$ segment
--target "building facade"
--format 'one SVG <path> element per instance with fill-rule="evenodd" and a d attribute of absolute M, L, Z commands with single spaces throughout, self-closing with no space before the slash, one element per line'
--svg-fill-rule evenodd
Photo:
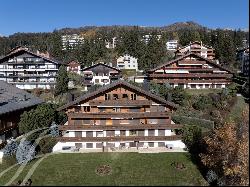
<path fill-rule="evenodd" d="M 166 46 L 167 50 L 172 51 L 176 51 L 177 49 L 178 44 L 178 40 L 169 40 L 168 42 L 167 40 Z"/>
<path fill-rule="evenodd" d="M 231 83 L 232 81 L 231 79 L 233 75 L 232 72 L 222 67 L 218 64 L 205 58 L 193 53 L 189 53 L 181 57 L 165 63 L 155 68 L 148 71 L 148 80 L 157 83 L 161 84 L 168 83 L 173 87 L 180 86 L 184 88 L 198 89 L 211 88 L 225 88 L 227 84 Z"/>
<path fill-rule="evenodd" d="M 19 134 L 18 131 L 18 123 L 20 120 L 20 115 L 25 111 L 27 111 L 40 104 L 43 102 L 41 99 L 34 96 L 23 90 L 19 89 L 14 86 L 3 81 L 0 81 L 0 145 L 4 142 L 9 138 L 11 137 L 15 137 Z"/>
<path fill-rule="evenodd" d="M 137 58 L 134 57 L 127 54 L 126 54 L 122 56 L 120 56 L 117 60 L 117 68 L 121 70 L 124 69 L 132 70 L 133 69 L 137 71 L 138 71 L 138 65 Z"/>
<path fill-rule="evenodd" d="M 84 37 L 81 36 L 77 34 L 70 34 L 68 35 L 63 35 L 61 36 L 62 46 L 62 50 L 70 49 L 74 49 L 77 45 L 85 43 L 84 42 Z"/>
<path fill-rule="evenodd" d="M 118 38 L 114 37 L 110 40 L 112 41 L 105 41 L 105 44 L 106 48 L 110 49 L 114 49 L 116 47 L 117 39 Z"/>
<path fill-rule="evenodd" d="M 79 62 L 75 61 L 70 61 L 67 65 L 67 70 L 68 72 L 72 72 L 80 75 L 81 73 L 81 64 Z"/>
<path fill-rule="evenodd" d="M 83 85 L 84 83 L 85 87 L 89 87 L 97 84 L 102 86 L 105 85 L 109 84 L 121 78 L 121 72 L 120 70 L 102 63 L 99 63 L 83 69 L 82 71 L 83 81 Z"/>
<path fill-rule="evenodd" d="M 0 80 L 13 84 L 17 87 L 21 89 L 32 89 L 36 88 L 49 89 L 55 86 L 57 73 L 59 68 L 62 63 L 53 59 L 42 56 L 39 54 L 34 53 L 24 48 L 20 48 L 11 52 L 4 57 L 0 59 Z"/>
<path fill-rule="evenodd" d="M 181 140 L 181 136 L 175 134 L 174 129 L 180 129 L 182 125 L 173 123 L 170 115 L 176 107 L 176 105 L 150 93 L 123 81 L 117 81 L 94 92 L 85 95 L 57 109 L 60 111 L 62 110 L 66 112 L 68 120 L 65 124 L 59 127 L 63 135 L 53 149 L 53 151 L 59 151 L 63 149 L 63 147 L 76 147 L 84 149 L 94 149 L 105 150 L 105 148 L 111 148 L 132 147 L 136 148 L 149 147 L 161 147 L 184 148 L 185 146 Z"/>
<path fill-rule="evenodd" d="M 206 45 L 202 44 L 202 41 L 197 41 L 193 42 L 190 42 L 190 44 L 183 47 L 178 48 L 175 53 L 175 57 L 177 58 L 182 56 L 188 53 L 193 53 L 205 58 L 210 59 L 208 60 L 213 60 L 215 59 L 215 55 L 214 50 L 213 48 Z"/>
<path fill-rule="evenodd" d="M 241 73 L 245 76 L 249 76 L 249 47 L 244 48 L 239 50 L 237 50 L 237 59 L 240 63 Z"/>

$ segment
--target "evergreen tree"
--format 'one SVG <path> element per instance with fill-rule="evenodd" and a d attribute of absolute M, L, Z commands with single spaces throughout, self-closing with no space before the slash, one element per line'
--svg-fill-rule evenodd
<path fill-rule="evenodd" d="M 58 94 L 66 93 L 68 90 L 68 84 L 69 80 L 66 68 L 64 65 L 61 65 L 58 72 L 56 84 L 55 91 L 55 95 L 60 95 Z"/>

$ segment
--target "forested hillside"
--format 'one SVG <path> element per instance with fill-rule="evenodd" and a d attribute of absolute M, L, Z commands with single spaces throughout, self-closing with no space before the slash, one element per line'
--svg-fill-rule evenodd
<path fill-rule="evenodd" d="M 101 27 L 91 26 L 76 28 L 66 28 L 46 33 L 16 33 L 7 37 L 0 37 L 0 56 L 7 54 L 11 49 L 19 45 L 26 46 L 34 50 L 47 51 L 54 57 L 62 61 L 77 60 L 86 66 L 91 64 L 93 62 L 100 61 L 111 62 L 118 56 L 124 53 L 128 53 L 133 56 L 138 58 L 139 68 L 145 70 L 152 68 L 165 61 L 173 58 L 173 54 L 166 51 L 166 41 L 172 39 L 177 39 L 180 45 L 184 46 L 191 41 L 200 40 L 205 44 L 215 48 L 216 57 L 220 62 L 222 64 L 232 69 L 237 68 L 235 61 L 236 49 L 243 46 L 242 40 L 245 39 L 249 41 L 249 33 L 241 30 L 210 29 L 193 22 L 182 22 L 163 27 L 150 27 L 128 26 L 103 26 Z M 76 34 L 84 35 L 85 40 L 84 44 L 80 45 L 75 50 L 62 50 L 61 35 L 70 34 Z M 105 46 L 105 40 L 108 41 L 113 37 L 117 37 L 118 40 L 116 49 L 107 49 Z M 142 38 L 146 34 L 151 34 L 152 36 L 147 45 L 144 41 L 143 43 Z M 160 40 L 157 39 L 157 34 L 161 34 L 162 36 Z"/>

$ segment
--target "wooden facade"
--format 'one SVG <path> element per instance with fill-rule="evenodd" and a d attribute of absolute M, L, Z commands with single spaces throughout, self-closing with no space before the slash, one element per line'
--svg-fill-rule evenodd
<path fill-rule="evenodd" d="M 147 143 L 147 141 L 154 142 L 163 141 L 166 145 L 166 141 L 180 141 L 181 137 L 175 135 L 173 130 L 182 128 L 182 125 L 178 124 L 174 124 L 171 120 L 171 114 L 176 107 L 175 103 L 168 102 L 161 98 L 123 81 L 118 81 L 114 83 L 89 94 L 79 98 L 74 101 L 59 108 L 58 110 L 64 110 L 66 113 L 69 121 L 58 129 L 64 132 L 64 136 L 59 139 L 61 143 L 63 142 L 69 145 L 75 142 L 78 147 L 81 142 L 81 147 L 88 148 L 86 144 L 101 142 L 103 146 L 107 146 L 110 141 L 115 142 L 115 146 L 119 146 L 120 143 L 141 142 Z M 97 148 L 97 144 L 91 147 L 92 148 Z"/>
<path fill-rule="evenodd" d="M 175 51 L 175 57 L 178 58 L 187 54 L 188 53 L 193 53 L 203 57 L 204 58 L 211 60 L 213 60 L 215 59 L 215 55 L 214 50 L 212 47 L 202 44 L 202 42 L 196 41 L 194 42 L 190 42 L 190 44 L 183 47 L 181 47 Z"/>
<path fill-rule="evenodd" d="M 148 71 L 148 80 L 154 82 L 161 84 L 165 83 L 169 83 L 172 87 L 179 86 L 186 88 L 193 88 L 197 89 L 208 88 L 224 88 L 228 84 L 232 82 L 231 79 L 233 75 L 232 72 L 222 67 L 218 64 L 214 62 L 204 58 L 194 53 L 190 53 L 181 57 L 165 63 L 153 69 Z"/>

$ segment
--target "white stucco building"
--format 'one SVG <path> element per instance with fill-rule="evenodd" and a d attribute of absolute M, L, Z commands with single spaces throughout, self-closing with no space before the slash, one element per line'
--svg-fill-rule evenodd
<path fill-rule="evenodd" d="M 179 40 L 169 40 L 168 42 L 167 40 L 166 46 L 167 50 L 171 51 L 175 51 L 177 49 L 178 41 Z"/>
<path fill-rule="evenodd" d="M 121 70 L 124 69 L 136 69 L 134 70 L 138 71 L 138 65 L 137 58 L 134 57 L 127 54 L 126 54 L 122 56 L 120 56 L 117 60 L 117 68 Z"/>

